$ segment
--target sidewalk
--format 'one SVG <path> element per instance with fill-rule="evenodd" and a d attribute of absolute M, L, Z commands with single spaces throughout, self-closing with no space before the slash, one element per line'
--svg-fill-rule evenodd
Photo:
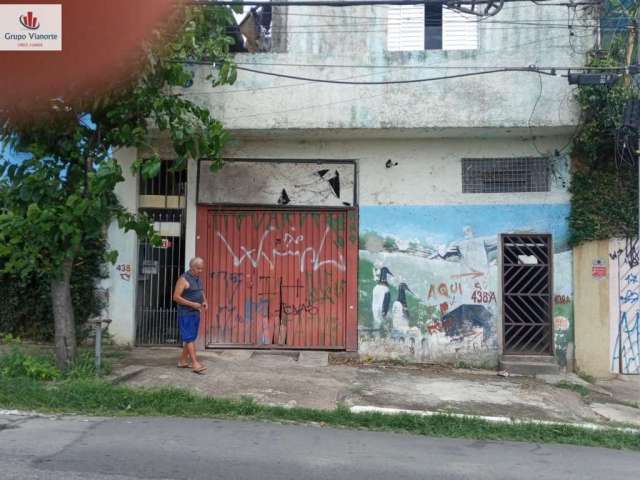
<path fill-rule="evenodd" d="M 134 386 L 175 386 L 218 397 L 235 398 L 249 396 L 264 404 L 332 409 L 339 403 L 352 407 L 380 407 L 542 420 L 640 426 L 640 377 L 623 377 L 593 385 L 572 374 L 536 377 L 498 377 L 495 371 L 459 369 L 432 365 L 396 365 L 345 363 L 339 364 L 325 352 L 272 352 L 241 350 L 208 351 L 202 354 L 202 361 L 208 368 L 206 375 L 196 375 L 189 370 L 175 368 L 179 350 L 171 348 L 136 348 L 114 368 L 114 381 Z"/>

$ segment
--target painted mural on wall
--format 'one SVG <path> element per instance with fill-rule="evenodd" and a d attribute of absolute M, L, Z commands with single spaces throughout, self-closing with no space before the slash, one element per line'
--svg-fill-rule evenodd
<path fill-rule="evenodd" d="M 554 325 L 556 353 L 561 364 L 566 364 L 567 346 L 572 343 L 571 266 L 571 253 L 567 245 L 566 217 L 569 211 L 568 204 L 550 205 L 385 206 L 365 206 L 360 209 L 359 331 L 361 353 L 379 357 L 406 357 L 421 361 L 462 361 L 489 366 L 495 363 L 499 349 L 498 328 L 499 308 L 498 273 L 499 233 L 512 232 L 552 233 L 554 241 Z"/>
<path fill-rule="evenodd" d="M 625 240 L 615 240 L 611 242 L 609 255 L 610 263 L 611 279 L 610 283 L 611 307 L 611 371 L 615 373 L 630 374 L 640 374 L 640 253 L 638 242 L 635 238 Z"/>

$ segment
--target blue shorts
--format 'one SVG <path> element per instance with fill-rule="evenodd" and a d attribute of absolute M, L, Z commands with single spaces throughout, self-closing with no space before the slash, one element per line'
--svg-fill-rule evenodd
<path fill-rule="evenodd" d="M 182 341 L 187 343 L 194 342 L 197 338 L 200 320 L 200 313 L 197 311 L 188 312 L 180 311 L 178 313 L 178 321 L 181 339 Z"/>

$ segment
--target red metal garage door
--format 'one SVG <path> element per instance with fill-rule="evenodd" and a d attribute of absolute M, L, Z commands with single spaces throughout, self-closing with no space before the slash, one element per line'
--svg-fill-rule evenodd
<path fill-rule="evenodd" d="M 227 210 L 199 207 L 197 252 L 206 261 L 205 287 L 210 306 L 201 328 L 207 347 L 230 346 L 357 350 L 357 222 L 355 210 L 296 211 L 292 210 Z"/>

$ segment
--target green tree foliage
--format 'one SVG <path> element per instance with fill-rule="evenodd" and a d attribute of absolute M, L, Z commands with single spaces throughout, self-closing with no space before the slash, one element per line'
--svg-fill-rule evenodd
<path fill-rule="evenodd" d="M 638 98 L 638 93 L 626 79 L 622 79 L 612 86 L 580 86 L 575 97 L 582 109 L 581 124 L 573 145 L 573 176 L 570 190 L 572 194 L 572 208 L 569 220 L 570 234 L 570 244 L 575 245 L 592 240 L 637 236 L 638 226 L 638 165 L 620 156 L 621 143 L 616 134 L 622 123 L 624 105 L 629 99 Z M 607 49 L 590 53 L 586 65 L 594 67 L 619 67 L 625 64 L 628 36 L 634 32 L 624 29 L 608 41 Z M 636 12 L 620 5 L 614 10 L 618 16 L 626 15 L 632 20 Z M 637 143 L 635 139 L 629 149 L 636 151 Z"/>
<path fill-rule="evenodd" d="M 49 277 L 44 275 L 31 274 L 25 277 L 6 273 L 0 273 L 0 307 L 0 332 L 38 341 L 51 341 L 54 337 L 54 321 L 51 301 Z M 85 245 L 85 253 L 75 259 L 70 284 L 73 309 L 76 328 L 76 335 L 79 340 L 85 339 L 89 332 L 87 325 L 88 320 L 99 315 L 104 306 L 103 299 L 97 290 L 97 283 L 104 275 L 103 261 L 105 250 L 104 243 Z M 0 271 L 4 267 L 0 261 Z"/>
<path fill-rule="evenodd" d="M 178 168 L 184 167 L 189 158 L 207 157 L 219 163 L 227 135 L 220 122 L 213 118 L 209 110 L 176 93 L 193 75 L 187 64 L 205 59 L 215 59 L 218 69 L 212 69 L 208 78 L 214 86 L 235 81 L 236 69 L 229 56 L 229 46 L 235 41 L 225 34 L 234 19 L 229 7 L 188 7 L 181 19 L 183 23 L 180 33 L 169 38 L 157 31 L 157 41 L 145 48 L 145 59 L 135 77 L 126 83 L 114 85 L 108 93 L 96 98 L 88 96 L 73 104 L 66 104 L 63 99 L 53 99 L 47 111 L 35 117 L 25 117 L 24 112 L 0 111 L 0 140 L 7 148 L 25 155 L 26 159 L 18 163 L 6 160 L 0 164 L 0 177 L 3 183 L 0 193 L 0 255 L 2 271 L 22 279 L 34 278 L 51 285 L 50 297 L 55 321 L 55 332 L 58 366 L 63 369 L 70 368 L 75 356 L 75 324 L 70 284 L 77 261 L 92 254 L 90 246 L 103 242 L 107 227 L 114 218 L 124 230 L 135 230 L 140 236 L 155 237 L 151 223 L 124 210 L 118 203 L 114 193 L 115 186 L 123 180 L 122 171 L 112 153 L 120 148 L 133 147 L 145 153 L 135 164 L 135 170 L 146 177 L 156 176 L 160 170 L 160 157 L 150 141 L 151 132 L 165 132 L 178 156 Z M 108 258 L 114 262 L 117 252 L 109 252 Z"/>

